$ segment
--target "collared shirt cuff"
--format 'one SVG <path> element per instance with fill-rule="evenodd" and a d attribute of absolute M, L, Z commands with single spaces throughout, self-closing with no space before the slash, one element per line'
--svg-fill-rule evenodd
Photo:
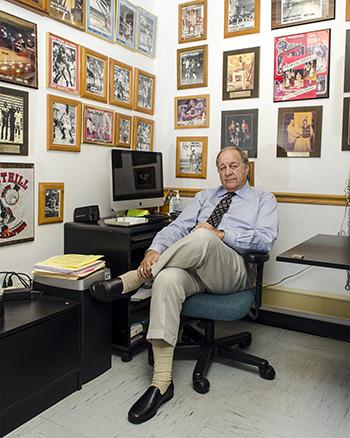
<path fill-rule="evenodd" d="M 160 254 L 162 254 L 167 248 L 163 245 L 158 244 L 154 244 L 150 246 L 145 253 L 148 251 L 153 250 L 159 253 Z"/>

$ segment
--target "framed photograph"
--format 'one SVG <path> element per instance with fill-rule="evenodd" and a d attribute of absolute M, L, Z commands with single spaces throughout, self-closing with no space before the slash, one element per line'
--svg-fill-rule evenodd
<path fill-rule="evenodd" d="M 154 75 L 139 69 L 135 67 L 135 71 L 134 102 L 133 109 L 144 113 L 153 115 L 154 113 L 155 84 L 156 79 Z"/>
<path fill-rule="evenodd" d="M 176 146 L 176 177 L 189 178 L 200 178 L 205 179 L 207 176 L 207 155 L 208 137 L 177 137 Z"/>
<path fill-rule="evenodd" d="M 52 223 L 63 222 L 64 208 L 64 183 L 54 182 L 48 182 L 46 183 L 39 183 L 39 204 L 38 225 Z"/>
<path fill-rule="evenodd" d="M 30 22 L 4 12 L 0 10 L 0 81 L 3 81 L 18 85 L 21 85 L 34 88 L 38 88 L 37 49 L 37 28 L 36 24 Z"/>
<path fill-rule="evenodd" d="M 289 101 L 329 97 L 329 74 L 330 46 L 330 29 L 308 32 L 286 36 L 276 37 L 274 41 L 274 102 Z"/>
<path fill-rule="evenodd" d="M 83 142 L 108 146 L 114 146 L 114 112 L 106 109 L 94 107 L 95 106 L 84 105 L 83 110 Z"/>
<path fill-rule="evenodd" d="M 207 95 L 185 96 L 175 97 L 174 120 L 174 125 L 175 129 L 200 128 L 208 128 L 210 119 L 210 98 L 208 94 Z"/>
<path fill-rule="evenodd" d="M 223 88 L 222 99 L 227 100 L 247 98 L 254 98 L 259 97 L 259 69 L 260 47 L 255 47 L 247 49 L 242 49 L 225 52 L 223 54 Z"/>
<path fill-rule="evenodd" d="M 350 21 L 350 0 L 346 0 L 346 21 Z"/>
<path fill-rule="evenodd" d="M 272 29 L 282 28 L 297 25 L 305 24 L 333 19 L 335 18 L 335 0 L 297 0 L 299 1 L 291 0 L 272 0 L 272 10 L 271 25 Z"/>
<path fill-rule="evenodd" d="M 12 2 L 16 4 L 20 4 L 22 6 L 27 8 L 32 9 L 36 12 L 42 13 L 43 14 L 47 14 L 47 6 L 48 0 L 18 0 L 14 1 L 12 0 Z"/>
<path fill-rule="evenodd" d="M 47 85 L 48 87 L 74 94 L 79 94 L 80 90 L 80 46 L 76 44 L 52 34 L 48 32 L 47 37 Z"/>
<path fill-rule="evenodd" d="M 134 116 L 133 121 L 132 149 L 143 151 L 153 151 L 154 127 L 154 121 L 152 120 L 136 116 Z"/>
<path fill-rule="evenodd" d="M 75 28 L 82 30 L 84 29 L 85 1 L 87 0 L 71 0 L 67 1 L 57 0 L 47 0 L 48 4 L 48 10 L 50 17 L 55 19 Z"/>
<path fill-rule="evenodd" d="M 133 101 L 133 91 L 132 87 L 133 83 L 133 68 L 128 65 L 110 58 L 109 61 L 109 104 L 131 109 Z"/>
<path fill-rule="evenodd" d="M 69 99 L 54 95 L 47 95 L 47 150 L 57 150 L 71 152 L 80 152 L 81 138 L 81 103 L 75 100 Z"/>
<path fill-rule="evenodd" d="M 131 50 L 136 50 L 136 41 L 137 19 L 137 7 L 131 3 L 126 0 L 120 0 L 117 2 L 116 21 L 116 42 L 122 44 L 127 48 Z"/>
<path fill-rule="evenodd" d="M 350 104 L 350 98 L 344 98 L 343 109 L 343 119 L 342 140 L 342 150 L 345 151 L 345 150 L 350 151 L 350 110 L 349 112 Z"/>
<path fill-rule="evenodd" d="M 138 23 L 137 46 L 137 50 L 141 53 L 147 56 L 154 58 L 155 56 L 156 39 L 157 25 L 157 17 L 153 15 L 147 11 L 139 7 L 138 10 Z"/>
<path fill-rule="evenodd" d="M 260 0 L 225 0 L 224 8 L 224 37 L 227 38 L 248 34 L 259 33 L 260 29 Z"/>
<path fill-rule="evenodd" d="M 115 0 L 85 0 L 86 5 L 85 28 L 86 32 L 92 33 L 94 35 L 100 37 L 114 43 L 115 37 Z"/>
<path fill-rule="evenodd" d="M 197 0 L 185 3 L 178 4 L 178 43 L 185 43 L 194 41 L 205 40 L 207 37 L 207 0 Z"/>
<path fill-rule="evenodd" d="M 350 92 L 350 30 L 346 30 L 346 39 L 345 58 L 344 81 L 344 92 Z"/>
<path fill-rule="evenodd" d="M 277 156 L 278 157 L 304 157 L 308 158 L 313 157 L 320 157 L 322 126 L 322 106 L 313 106 L 309 107 L 279 108 L 278 115 Z"/>
<path fill-rule="evenodd" d="M 126 148 L 131 148 L 132 131 L 132 117 L 124 114 L 119 113 L 115 113 L 115 126 L 116 138 L 115 142 L 116 146 Z"/>
<path fill-rule="evenodd" d="M 238 110 L 222 111 L 221 132 L 221 148 L 229 146 L 237 147 L 243 150 L 247 153 L 249 158 L 257 158 L 257 145 L 258 123 L 258 109 L 250 109 L 246 110 Z"/>
<path fill-rule="evenodd" d="M 34 240 L 34 165 L 25 163 L 0 163 L 0 172 L 1 176 L 0 181 L 0 246 Z"/>
<path fill-rule="evenodd" d="M 0 87 L 0 155 L 28 155 L 28 93 L 26 92 L 8 88 Z"/>
<path fill-rule="evenodd" d="M 93 51 L 82 46 L 81 51 L 81 88 L 80 95 L 84 97 L 102 102 L 107 103 L 108 63 L 108 57 Z"/>
<path fill-rule="evenodd" d="M 208 45 L 203 45 L 181 49 L 177 49 L 177 89 L 182 89 L 202 87 L 207 87 L 208 83 Z"/>

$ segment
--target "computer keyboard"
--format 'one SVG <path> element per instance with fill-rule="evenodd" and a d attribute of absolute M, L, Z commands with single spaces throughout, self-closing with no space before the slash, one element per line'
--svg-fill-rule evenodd
<path fill-rule="evenodd" d="M 133 217 L 125 216 L 123 217 L 105 219 L 104 222 L 106 225 L 119 226 L 132 226 L 147 223 L 148 221 L 149 220 L 143 217 Z"/>

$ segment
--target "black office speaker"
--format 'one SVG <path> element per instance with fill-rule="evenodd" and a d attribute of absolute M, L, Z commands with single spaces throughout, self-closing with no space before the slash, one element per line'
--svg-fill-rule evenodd
<path fill-rule="evenodd" d="M 97 223 L 100 218 L 99 207 L 96 205 L 91 205 L 93 206 L 89 206 L 79 207 L 74 210 L 74 222 L 93 223 Z"/>

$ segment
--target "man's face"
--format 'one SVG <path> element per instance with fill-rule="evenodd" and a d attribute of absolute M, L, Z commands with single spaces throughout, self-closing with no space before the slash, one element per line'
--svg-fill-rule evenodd
<path fill-rule="evenodd" d="M 232 192 L 237 190 L 243 186 L 246 182 L 249 169 L 249 165 L 245 165 L 242 161 L 240 154 L 234 150 L 229 150 L 222 152 L 219 158 L 218 165 L 218 169 L 220 180 L 225 190 Z"/>

